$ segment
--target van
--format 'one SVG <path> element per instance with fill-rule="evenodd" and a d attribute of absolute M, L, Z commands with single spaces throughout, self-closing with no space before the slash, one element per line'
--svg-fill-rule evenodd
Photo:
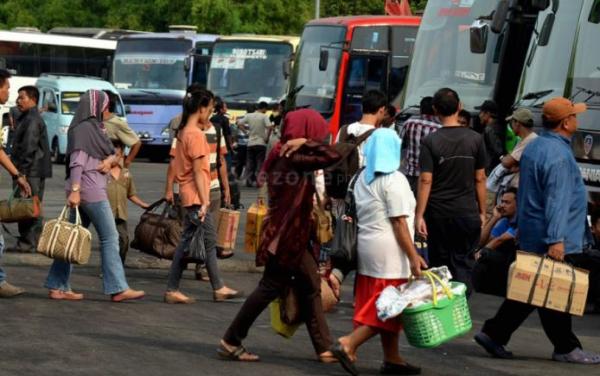
<path fill-rule="evenodd" d="M 108 82 L 98 78 L 87 76 L 83 76 L 52 74 L 43 74 L 36 82 L 36 86 L 40 92 L 40 98 L 38 102 L 38 107 L 47 127 L 48 141 L 50 146 L 52 161 L 56 163 L 62 163 L 65 157 L 67 144 L 67 137 L 68 129 L 79 104 L 79 100 L 81 95 L 88 90 L 93 89 L 112 92 L 119 97 L 115 114 L 125 120 L 125 109 L 122 100 L 114 86 Z"/>

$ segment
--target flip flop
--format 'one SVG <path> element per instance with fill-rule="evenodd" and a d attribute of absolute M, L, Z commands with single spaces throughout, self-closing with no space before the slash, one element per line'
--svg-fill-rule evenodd
<path fill-rule="evenodd" d="M 261 361 L 259 357 L 249 352 L 241 345 L 235 348 L 231 351 L 227 349 L 221 343 L 217 349 L 217 353 L 222 360 L 236 361 L 247 362 L 256 362 Z M 250 355 L 256 356 L 256 359 L 244 359 L 241 357 L 245 355 Z"/>
<path fill-rule="evenodd" d="M 338 360 L 344 369 L 353 376 L 357 376 L 359 375 L 358 371 L 354 365 L 352 361 L 340 343 L 332 346 L 330 350 L 333 354 Z"/>

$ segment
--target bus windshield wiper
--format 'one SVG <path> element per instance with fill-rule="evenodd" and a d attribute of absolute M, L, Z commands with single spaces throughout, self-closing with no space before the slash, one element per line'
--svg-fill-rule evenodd
<path fill-rule="evenodd" d="M 159 96 L 159 93 L 155 92 L 156 91 L 146 90 L 139 90 L 139 91 L 144 93 L 149 94 L 156 96 Z"/>
<path fill-rule="evenodd" d="M 540 91 L 532 92 L 528 93 L 521 97 L 522 100 L 537 100 L 542 98 L 553 92 L 555 90 L 542 90 Z"/>
<path fill-rule="evenodd" d="M 234 93 L 225 95 L 224 97 L 229 98 L 237 97 L 243 95 L 251 93 L 248 91 L 244 91 L 242 92 Z"/>
<path fill-rule="evenodd" d="M 578 90 L 573 96 L 572 94 L 571 100 L 573 100 L 578 94 L 583 93 L 588 94 L 588 97 L 581 102 L 586 103 L 587 103 L 593 98 L 597 96 L 600 96 L 600 91 L 594 91 L 583 87 L 577 86 L 576 89 Z"/>

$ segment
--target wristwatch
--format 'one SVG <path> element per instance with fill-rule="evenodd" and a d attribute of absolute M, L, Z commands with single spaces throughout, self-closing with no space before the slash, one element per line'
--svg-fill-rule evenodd
<path fill-rule="evenodd" d="M 79 192 L 80 190 L 80 186 L 75 186 L 75 185 L 71 187 L 71 192 Z"/>

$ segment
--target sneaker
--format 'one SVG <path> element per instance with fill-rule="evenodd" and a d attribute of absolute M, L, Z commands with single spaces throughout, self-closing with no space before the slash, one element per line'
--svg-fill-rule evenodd
<path fill-rule="evenodd" d="M 474 336 L 474 340 L 482 347 L 491 355 L 496 358 L 505 359 L 513 359 L 513 353 L 505 349 L 504 346 L 499 344 L 494 341 L 486 334 L 481 331 Z"/>
<path fill-rule="evenodd" d="M 580 348 L 577 348 L 566 354 L 562 354 L 552 353 L 552 359 L 559 362 L 571 363 L 582 364 L 600 364 L 600 354 L 593 353 L 584 351 Z"/>
<path fill-rule="evenodd" d="M 11 298 L 22 294 L 26 291 L 24 289 L 13 285 L 5 281 L 4 281 L 0 283 L 0 298 Z"/>

